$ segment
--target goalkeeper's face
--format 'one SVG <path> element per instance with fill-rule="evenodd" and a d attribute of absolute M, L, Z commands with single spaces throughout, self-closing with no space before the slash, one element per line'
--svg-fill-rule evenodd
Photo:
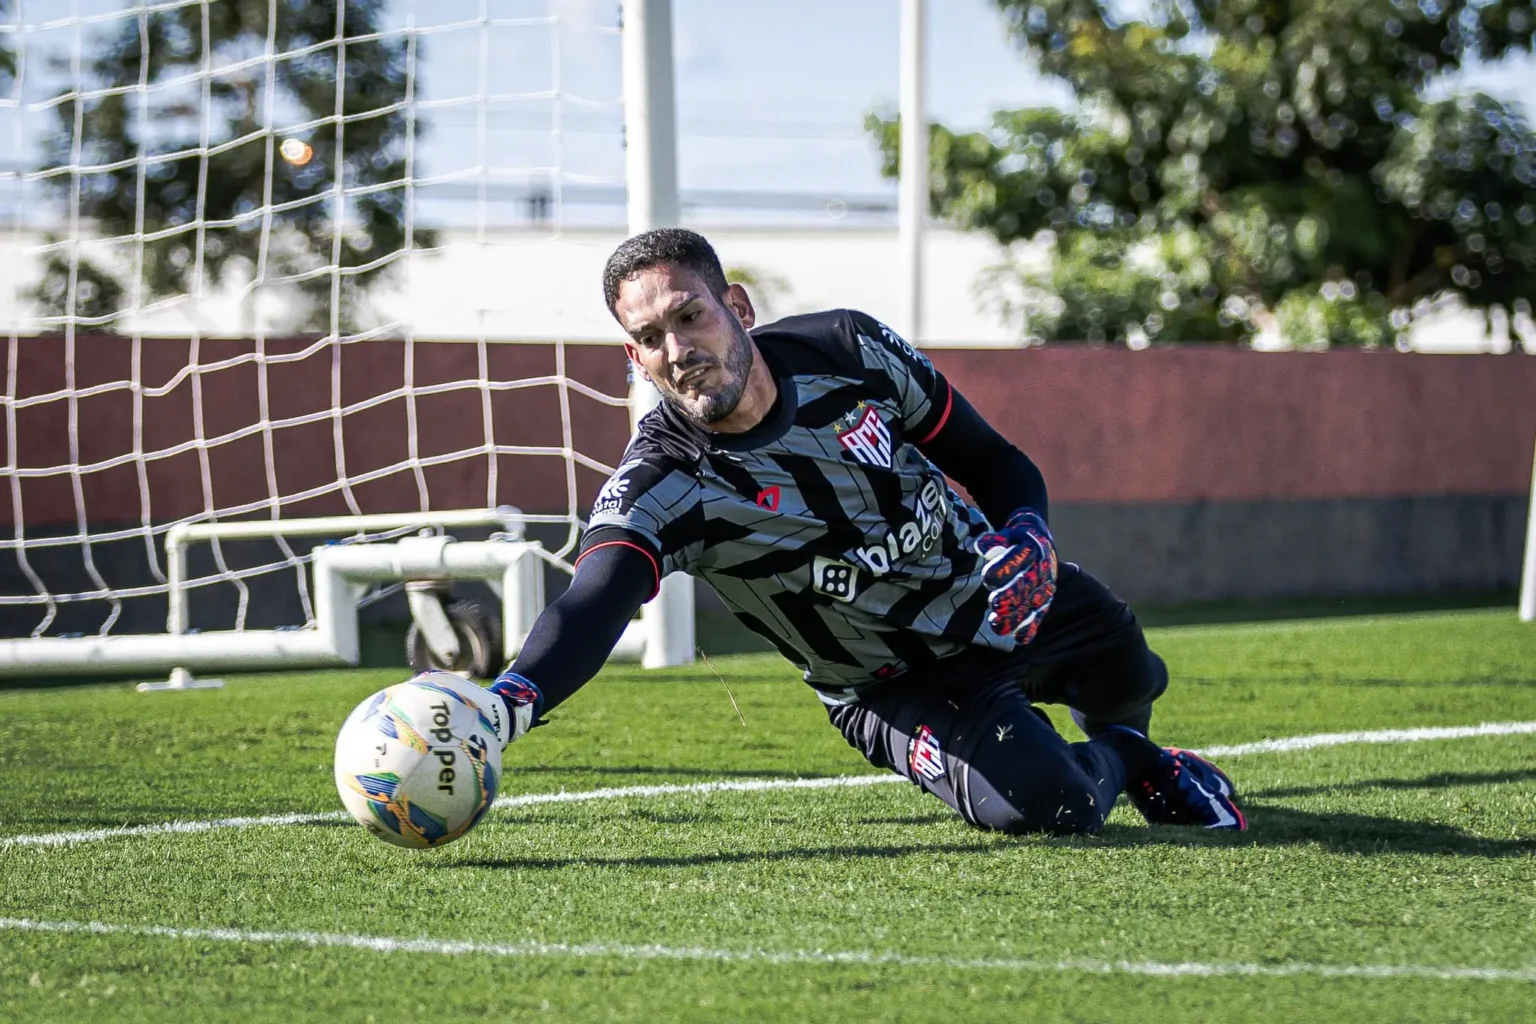
<path fill-rule="evenodd" d="M 615 315 L 630 337 L 625 346 L 631 359 L 669 402 L 697 424 L 718 429 L 736 412 L 748 385 L 754 359 L 754 343 L 747 332 L 755 320 L 750 300 L 741 285 L 732 285 L 720 296 L 713 295 L 700 276 L 687 267 L 664 264 L 643 270 L 621 284 L 615 305 Z"/>

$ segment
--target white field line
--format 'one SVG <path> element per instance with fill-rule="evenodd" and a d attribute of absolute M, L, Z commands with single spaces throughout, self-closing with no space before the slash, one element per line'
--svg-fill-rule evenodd
<path fill-rule="evenodd" d="M 498 798 L 492 806 L 498 809 L 546 804 L 573 803 L 684 794 L 837 788 L 906 782 L 906 778 L 893 774 L 841 776 L 796 779 L 753 779 L 684 784 L 670 784 L 528 794 Z M 76 831 L 0 837 L 0 849 L 12 846 L 53 846 L 159 834 L 204 832 L 219 829 L 308 824 L 345 819 L 347 814 L 332 812 L 227 818 Z"/>
<path fill-rule="evenodd" d="M 1385 744 L 1536 733 L 1536 722 L 1519 722 L 1487 723 L 1462 727 L 1430 727 L 1318 734 L 1260 741 L 1252 743 L 1204 748 L 1196 752 L 1214 757 L 1229 757 L 1265 753 L 1288 752 L 1351 744 Z"/>
<path fill-rule="evenodd" d="M 499 798 L 493 806 L 499 809 L 547 804 L 574 803 L 683 794 L 841 788 L 907 782 L 905 778 L 892 774 L 793 779 L 757 779 L 607 788 L 519 795 Z M 1235 745 L 1203 748 L 1198 752 L 1214 757 L 1232 757 L 1263 753 L 1281 753 L 1351 744 L 1377 744 L 1459 739 L 1501 735 L 1536 734 L 1536 722 L 1503 722 L 1461 727 L 1437 727 L 1314 734 Z M 168 822 L 158 824 L 0 837 L 0 849 L 18 846 L 55 846 L 161 834 L 196 833 L 223 829 L 308 824 L 345 819 L 343 811 Z"/>
<path fill-rule="evenodd" d="M 304 824 L 310 824 L 346 817 L 342 811 L 321 813 L 238 817 L 208 820 L 176 821 L 146 825 L 13 836 L 0 838 L 0 849 L 15 846 L 55 846 L 151 835 L 206 832 L 223 829 Z"/>
<path fill-rule="evenodd" d="M 1402 979 L 1536 983 L 1536 968 L 1510 968 L 1390 964 L 1356 965 L 1316 963 L 1172 962 L 1069 958 L 1057 959 L 932 957 L 873 951 L 727 949 L 610 943 L 567 944 L 532 941 L 496 943 L 298 931 L 256 931 L 218 928 L 197 928 L 0 918 L 0 931 L 174 939 L 239 944 L 289 944 L 320 948 L 342 948 L 377 952 L 517 958 L 533 957 L 592 958 L 825 965 L 880 966 L 1016 972 L 1058 972 L 1137 975 L 1157 977 L 1219 976 Z"/>

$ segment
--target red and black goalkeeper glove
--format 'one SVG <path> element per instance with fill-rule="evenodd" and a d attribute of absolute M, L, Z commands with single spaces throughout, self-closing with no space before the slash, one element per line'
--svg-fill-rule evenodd
<path fill-rule="evenodd" d="M 976 551 L 984 560 L 982 583 L 990 592 L 987 624 L 999 636 L 1012 635 L 1021 646 L 1033 640 L 1056 592 L 1058 561 L 1050 532 L 1043 518 L 1034 509 L 1024 508 L 1013 513 L 1002 529 L 981 535 L 976 542 Z"/>

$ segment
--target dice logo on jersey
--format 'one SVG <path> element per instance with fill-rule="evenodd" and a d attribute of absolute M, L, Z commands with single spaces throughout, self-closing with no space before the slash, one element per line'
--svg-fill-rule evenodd
<path fill-rule="evenodd" d="M 886 469 L 892 468 L 892 437 L 889 429 L 873 407 L 861 402 L 854 411 L 834 428 L 840 443 L 858 462 Z M 847 421 L 855 417 L 856 421 L 850 427 Z"/>
<path fill-rule="evenodd" d="M 815 591 L 839 601 L 850 602 L 855 598 L 858 569 L 852 565 L 818 556 L 814 560 L 812 570 L 812 586 Z"/>
<path fill-rule="evenodd" d="M 914 777 L 919 776 L 935 782 L 944 776 L 945 772 L 940 746 L 936 737 L 928 726 L 922 724 L 909 742 L 909 765 Z"/>
<path fill-rule="evenodd" d="M 637 460 L 622 464 L 603 486 L 597 496 L 591 514 L 596 515 L 614 513 L 620 511 L 623 500 L 628 494 L 631 484 L 628 474 L 643 463 Z"/>

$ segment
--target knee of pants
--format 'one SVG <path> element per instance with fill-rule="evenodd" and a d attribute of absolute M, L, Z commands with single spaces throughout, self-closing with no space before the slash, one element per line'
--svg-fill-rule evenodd
<path fill-rule="evenodd" d="M 972 822 L 979 827 L 1014 834 L 1043 833 L 1056 835 L 1091 834 L 1100 830 L 1112 809 L 1082 767 L 1065 753 L 1048 764 L 1038 760 L 1025 764 L 1002 762 L 969 766 L 968 802 Z"/>
<path fill-rule="evenodd" d="M 1073 704 L 1073 717 L 1089 735 L 1108 724 L 1126 724 L 1146 733 L 1150 720 L 1152 703 L 1166 691 L 1169 679 L 1166 665 L 1159 655 L 1143 646 L 1141 658 L 1127 660 L 1112 677 L 1120 680 L 1120 688 L 1095 691 L 1088 687 L 1081 687 L 1074 696 L 1078 698 Z"/>

